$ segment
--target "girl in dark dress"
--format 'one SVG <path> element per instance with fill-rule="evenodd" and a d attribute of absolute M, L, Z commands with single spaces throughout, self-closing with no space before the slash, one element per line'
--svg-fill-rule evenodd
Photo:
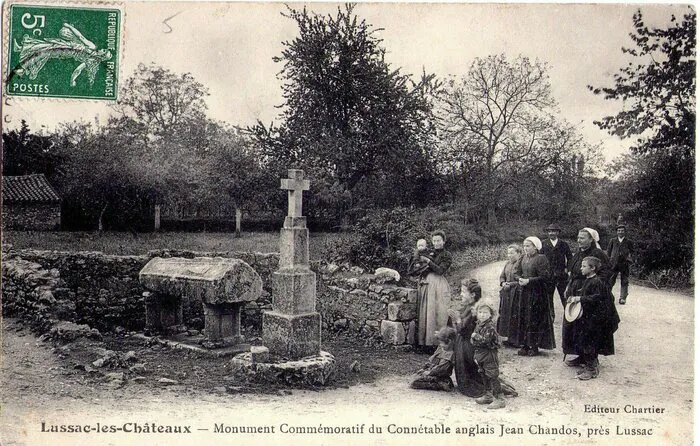
<path fill-rule="evenodd" d="M 520 288 L 516 277 L 516 273 L 519 269 L 522 255 L 522 247 L 516 244 L 508 245 L 507 254 L 508 259 L 500 276 L 499 282 L 501 287 L 499 294 L 500 299 L 499 310 L 499 315 L 497 328 L 499 335 L 506 338 L 505 345 L 513 346 L 517 346 L 521 345 L 521 339 L 518 338 L 519 320 L 518 316 L 520 300 Z"/>
<path fill-rule="evenodd" d="M 518 351 L 518 355 L 525 356 L 538 356 L 540 348 L 545 349 L 555 349 L 555 342 L 551 312 L 552 300 L 548 292 L 550 277 L 547 258 L 539 252 L 543 243 L 536 237 L 532 236 L 525 239 L 523 243 L 524 255 L 521 262 L 520 270 L 516 275 L 521 288 L 520 311 L 520 336 L 522 340 L 522 348 Z"/>

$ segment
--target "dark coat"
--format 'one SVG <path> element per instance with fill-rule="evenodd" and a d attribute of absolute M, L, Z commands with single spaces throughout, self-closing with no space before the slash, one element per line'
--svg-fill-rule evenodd
<path fill-rule="evenodd" d="M 562 341 L 564 354 L 590 354 L 613 355 L 615 351 L 613 333 L 617 330 L 620 319 L 615 307 L 614 300 L 609 288 L 602 280 L 596 276 L 584 280 L 580 293 L 576 294 L 581 296 L 581 303 L 583 310 L 582 317 L 571 323 L 564 319 L 562 330 Z"/>
<path fill-rule="evenodd" d="M 633 242 L 626 237 L 624 237 L 621 243 L 617 237 L 613 237 L 609 242 L 607 248 L 607 254 L 610 259 L 611 266 L 623 265 L 629 262 L 631 254 L 633 254 L 634 250 Z"/>
<path fill-rule="evenodd" d="M 572 260 L 572 253 L 568 244 L 559 238 L 556 246 L 553 246 L 551 240 L 545 239 L 542 244 L 541 253 L 545 255 L 548 261 L 551 274 L 554 278 L 563 276 L 567 273 L 567 269 L 570 265 Z"/>
<path fill-rule="evenodd" d="M 584 258 L 590 256 L 598 258 L 601 262 L 601 267 L 597 272 L 597 276 L 602 281 L 610 286 L 610 279 L 612 272 L 610 262 L 606 253 L 594 245 L 596 244 L 592 244 L 589 248 L 583 251 L 579 250 L 574 253 L 572 259 L 571 266 L 569 270 L 569 280 L 566 293 L 566 297 L 576 295 L 580 295 L 580 291 L 586 278 L 581 274 L 581 264 Z"/>
<path fill-rule="evenodd" d="M 520 269 L 515 273 L 516 278 L 522 278 L 529 279 L 529 284 L 520 286 L 519 319 L 520 333 L 518 337 L 525 346 L 546 349 L 555 349 L 555 339 L 553 329 L 553 322 L 551 318 L 551 310 L 552 300 L 548 290 L 550 286 L 551 277 L 546 257 L 540 253 L 532 257 L 523 256 L 520 263 Z"/>

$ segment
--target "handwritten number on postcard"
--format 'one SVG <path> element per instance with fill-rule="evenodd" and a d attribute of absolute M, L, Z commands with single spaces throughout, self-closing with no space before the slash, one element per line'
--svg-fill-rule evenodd
<path fill-rule="evenodd" d="M 169 21 L 180 14 L 180 12 L 177 12 L 177 13 L 163 20 L 163 22 L 162 23 L 168 28 L 163 30 L 164 33 L 170 33 L 174 30 L 173 29 L 168 22 Z"/>

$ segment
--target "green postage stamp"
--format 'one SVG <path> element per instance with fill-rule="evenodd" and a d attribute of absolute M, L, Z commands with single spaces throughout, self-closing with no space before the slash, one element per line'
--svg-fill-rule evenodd
<path fill-rule="evenodd" d="M 9 34 L 4 86 L 6 94 L 14 96 L 116 100 L 118 91 L 118 67 L 120 46 L 121 10 L 112 8 L 32 5 L 20 3 L 9 5 Z"/>

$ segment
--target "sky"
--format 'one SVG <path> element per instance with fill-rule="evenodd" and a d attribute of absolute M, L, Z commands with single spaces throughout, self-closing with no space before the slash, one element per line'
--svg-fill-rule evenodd
<path fill-rule="evenodd" d="M 466 74 L 474 58 L 503 53 L 511 60 L 521 55 L 548 63 L 552 92 L 562 117 L 576 125 L 589 143 L 602 145 L 607 161 L 624 152 L 633 141 L 621 140 L 599 129 L 592 121 L 621 111 L 623 102 L 608 101 L 591 93 L 586 86 L 613 86 L 613 74 L 630 61 L 620 48 L 634 46 L 628 34 L 633 31 L 632 15 L 639 8 L 649 26 L 668 27 L 672 13 L 681 18 L 688 6 L 676 4 L 554 4 L 359 3 L 354 12 L 377 29 L 392 68 L 400 68 L 402 73 L 418 76 L 423 70 L 441 76 Z M 283 3 L 127 2 L 124 7 L 120 76 L 123 81 L 140 65 L 152 62 L 178 73 L 189 72 L 210 90 L 208 117 L 243 126 L 254 124 L 258 119 L 268 124 L 277 118 L 282 101 L 280 83 L 276 76 L 282 66 L 271 59 L 281 54 L 283 41 L 292 40 L 297 34 L 296 23 L 280 14 L 286 9 Z M 61 121 L 105 119 L 112 112 L 105 102 L 78 100 L 73 101 L 21 98 L 4 107 L 5 129 L 18 128 L 20 119 L 26 119 L 32 129 L 53 129 Z M 308 9 L 321 13 L 333 13 L 340 3 L 309 3 Z M 291 4 L 299 9 L 304 4 Z"/>

